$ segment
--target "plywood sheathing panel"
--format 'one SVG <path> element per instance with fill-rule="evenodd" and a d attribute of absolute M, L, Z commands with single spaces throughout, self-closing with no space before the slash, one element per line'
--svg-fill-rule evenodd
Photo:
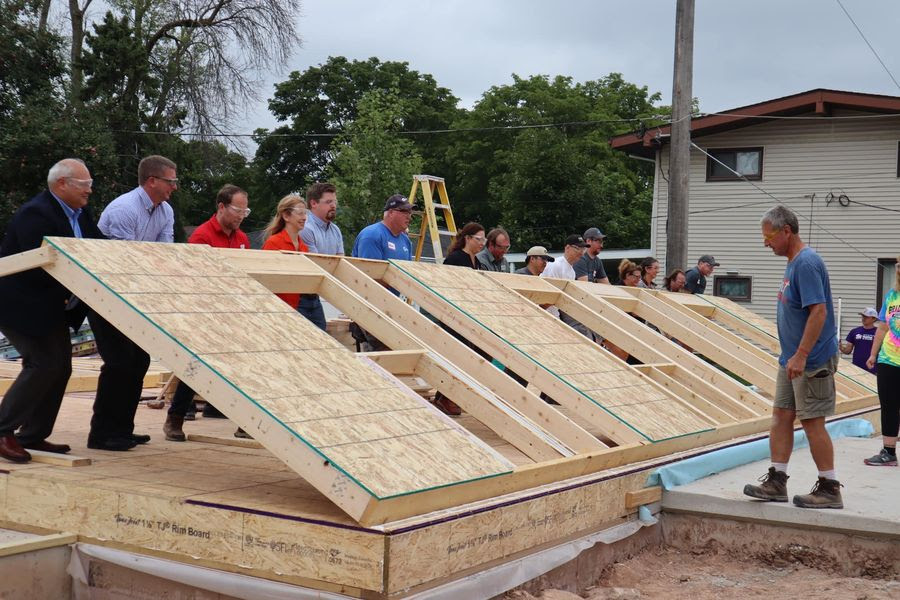
<path fill-rule="evenodd" d="M 704 295 L 700 297 L 706 303 L 715 307 L 711 317 L 713 321 L 732 330 L 738 335 L 757 344 L 767 351 L 774 358 L 778 358 L 780 351 L 775 324 L 762 318 L 739 304 L 727 298 Z M 856 366 L 847 360 L 840 360 L 838 368 L 838 374 L 835 379 L 839 400 L 843 397 L 849 400 L 856 400 L 877 394 L 877 384 L 875 375 Z"/>
<path fill-rule="evenodd" d="M 476 325 L 468 328 L 470 341 L 486 349 L 497 342 L 489 337 L 492 333 L 518 351 L 504 356 L 517 362 L 532 361 L 547 370 L 547 375 L 542 374 L 544 385 L 555 383 L 549 377 L 559 379 L 586 402 L 573 402 L 573 409 L 590 422 L 604 423 L 610 438 L 621 442 L 631 429 L 650 441 L 683 435 L 710 428 L 712 423 L 674 401 L 673 397 L 653 386 L 637 372 L 518 294 L 501 286 L 483 273 L 474 270 L 446 268 L 434 265 L 396 261 L 391 266 L 421 288 L 414 299 L 425 306 L 429 299 L 422 296 L 423 291 L 444 304 L 435 314 L 441 319 L 466 316 Z M 571 373 L 588 373 L 607 374 L 613 384 L 587 389 L 580 388 L 577 380 L 567 376 Z M 626 400 L 618 390 L 629 389 L 634 396 Z M 571 403 L 561 396 L 558 401 L 565 405 Z M 412 287 L 401 291 L 416 293 Z M 509 364 L 515 371 L 517 364 Z M 467 308 L 463 312 L 460 302 Z"/>
<path fill-rule="evenodd" d="M 360 359 L 286 305 L 255 280 L 221 260 L 212 249 L 204 246 L 53 238 L 52 243 L 70 262 L 59 258 L 48 270 L 86 301 L 153 354 L 177 362 L 176 354 L 187 350 L 189 361 L 172 370 L 206 397 L 216 397 L 214 390 L 226 396 L 216 405 L 306 478 L 336 467 L 352 479 L 340 482 L 332 476 L 313 483 L 338 502 L 351 486 L 359 485 L 371 497 L 382 498 L 508 472 L 513 465 L 428 405 L 385 372 Z M 314 463 L 296 458 L 290 439 L 300 440 L 326 460 L 310 470 Z M 94 297 L 105 292 L 117 295 L 104 301 Z M 415 425 L 416 429 L 401 431 L 397 424 Z M 143 312 L 125 298 L 141 304 Z"/>

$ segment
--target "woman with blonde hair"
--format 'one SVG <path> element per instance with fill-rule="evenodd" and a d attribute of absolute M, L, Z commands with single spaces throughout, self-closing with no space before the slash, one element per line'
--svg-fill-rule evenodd
<path fill-rule="evenodd" d="M 308 248 L 300 237 L 300 231 L 304 228 L 307 218 L 307 206 L 303 198 L 296 194 L 290 194 L 281 199 L 277 205 L 275 214 L 264 231 L 265 237 L 263 250 L 282 250 L 300 252 L 308 252 Z M 288 294 L 276 294 L 280 298 L 290 305 L 318 327 L 324 331 L 326 327 L 325 317 L 320 303 L 315 302 L 316 296 L 312 295 Z"/>
<path fill-rule="evenodd" d="M 877 387 L 881 410 L 881 425 L 883 441 L 883 448 L 880 453 L 870 458 L 864 459 L 864 463 L 871 466 L 897 466 L 896 445 L 900 428 L 900 255 L 895 265 L 895 284 L 887 293 L 883 301 L 878 317 L 878 327 L 873 341 L 872 350 L 866 364 L 868 368 L 876 368 Z"/>
<path fill-rule="evenodd" d="M 623 286 L 632 287 L 637 287 L 641 279 L 641 266 L 625 258 L 620 263 L 618 267 L 619 279 L 619 284 Z"/>

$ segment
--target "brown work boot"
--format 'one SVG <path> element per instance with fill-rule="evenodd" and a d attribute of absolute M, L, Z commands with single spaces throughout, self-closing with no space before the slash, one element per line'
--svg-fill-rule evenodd
<path fill-rule="evenodd" d="M 169 441 L 176 441 L 181 442 L 186 441 L 186 437 L 182 429 L 185 417 L 176 415 L 169 414 L 164 424 L 163 429 L 165 435 L 165 439 Z"/>
<path fill-rule="evenodd" d="M 762 485 L 754 485 L 748 484 L 744 486 L 743 493 L 748 496 L 763 500 L 779 502 L 787 502 L 788 500 L 786 484 L 789 477 L 784 471 L 777 471 L 774 467 L 770 467 L 767 473 L 758 479 Z"/>
<path fill-rule="evenodd" d="M 804 508 L 826 508 L 843 509 L 843 504 L 840 489 L 843 486 L 836 480 L 827 479 L 820 476 L 809 494 L 803 495 L 794 495 L 793 502 L 796 506 Z"/>

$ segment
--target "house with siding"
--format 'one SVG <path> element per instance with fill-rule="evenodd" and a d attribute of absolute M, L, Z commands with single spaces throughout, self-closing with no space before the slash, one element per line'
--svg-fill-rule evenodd
<path fill-rule="evenodd" d="M 707 293 L 731 297 L 763 316 L 774 320 L 777 296 L 786 261 L 763 246 L 759 222 L 763 212 L 778 202 L 797 212 L 803 240 L 821 254 L 829 269 L 833 294 L 841 307 L 841 335 L 859 324 L 858 312 L 867 306 L 879 307 L 885 291 L 894 283 L 894 265 L 900 250 L 900 97 L 818 89 L 692 119 L 691 129 L 690 189 L 688 255 L 690 268 L 702 254 L 712 254 L 721 265 L 707 283 Z M 664 126 L 613 137 L 611 146 L 637 159 L 652 161 L 656 164 L 651 227 L 652 253 L 665 265 L 670 127 Z"/>

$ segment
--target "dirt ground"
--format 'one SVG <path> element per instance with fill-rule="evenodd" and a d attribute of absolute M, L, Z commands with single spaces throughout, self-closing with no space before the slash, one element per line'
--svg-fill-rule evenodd
<path fill-rule="evenodd" d="M 686 598 L 690 600 L 716 600 L 745 598 L 792 599 L 815 598 L 825 600 L 895 600 L 900 597 L 900 580 L 893 580 L 835 576 L 775 554 L 766 559 L 743 560 L 726 554 L 700 551 L 689 553 L 667 548 L 649 549 L 629 560 L 615 563 L 609 567 L 598 584 L 579 595 L 559 590 L 546 589 L 536 596 L 523 591 L 510 592 L 507 596 L 511 600 L 576 600 L 581 597 L 590 600 L 627 600 L 661 598 Z"/>

